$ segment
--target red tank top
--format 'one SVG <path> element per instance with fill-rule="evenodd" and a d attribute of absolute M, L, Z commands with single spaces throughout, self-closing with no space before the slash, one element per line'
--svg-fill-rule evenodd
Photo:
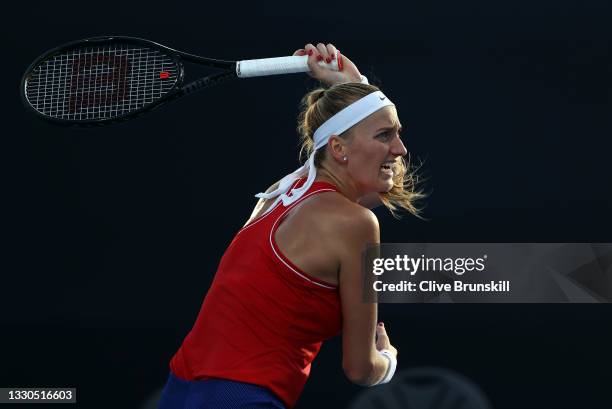
<path fill-rule="evenodd" d="M 282 254 L 274 239 L 275 232 L 289 211 L 308 197 L 323 192 L 338 191 L 333 185 L 323 182 L 315 182 L 299 200 L 287 207 L 280 202 L 269 212 L 253 221 L 239 231 L 227 249 L 221 260 L 213 282 L 206 296 L 194 326 L 170 362 L 170 368 L 177 377 L 187 380 L 218 378 L 250 383 L 268 388 L 289 407 L 294 406 L 310 373 L 311 365 L 323 341 L 340 333 L 342 321 L 338 287 L 307 275 Z M 297 185 L 303 184 L 303 178 Z"/>

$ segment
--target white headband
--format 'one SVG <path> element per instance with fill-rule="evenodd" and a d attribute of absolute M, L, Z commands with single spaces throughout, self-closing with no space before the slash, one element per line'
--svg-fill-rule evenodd
<path fill-rule="evenodd" d="M 339 135 L 378 110 L 390 105 L 395 105 L 380 91 L 376 91 L 364 97 L 349 105 L 334 115 L 320 126 L 315 132 L 313 137 L 314 141 L 314 148 L 312 153 L 304 165 L 292 173 L 283 177 L 280 181 L 277 189 L 269 193 L 260 193 L 254 196 L 259 198 L 270 199 L 279 196 L 276 200 L 267 210 L 271 210 L 280 199 L 286 207 L 287 206 L 299 199 L 312 185 L 316 177 L 316 168 L 314 164 L 315 155 L 317 150 L 326 145 L 332 135 Z M 308 175 L 306 182 L 299 188 L 295 188 L 288 192 L 295 181 Z"/>

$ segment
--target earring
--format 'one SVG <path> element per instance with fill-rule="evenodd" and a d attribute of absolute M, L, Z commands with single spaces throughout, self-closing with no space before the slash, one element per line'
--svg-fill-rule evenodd
<path fill-rule="evenodd" d="M 342 160 L 345 162 L 346 162 L 348 158 L 346 157 L 348 156 L 343 156 Z"/>

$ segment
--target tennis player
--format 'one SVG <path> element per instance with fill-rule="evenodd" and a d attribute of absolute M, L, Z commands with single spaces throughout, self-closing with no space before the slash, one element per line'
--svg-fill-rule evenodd
<path fill-rule="evenodd" d="M 308 44 L 293 55 L 307 55 L 312 76 L 329 87 L 312 90 L 303 99 L 298 128 L 301 134 L 302 150 L 308 157 L 303 166 L 258 195 L 260 199 L 247 223 L 236 235 L 223 256 L 194 326 L 170 362 L 170 375 L 161 397 L 160 409 L 181 409 L 290 408 L 294 406 L 310 373 L 311 365 L 324 340 L 342 333 L 342 365 L 347 378 L 356 384 L 370 386 L 388 382 L 393 376 L 397 363 L 397 350 L 391 344 L 383 323 L 377 323 L 377 304 L 363 302 L 362 253 L 367 243 L 379 243 L 379 227 L 376 216 L 367 208 L 382 203 L 392 211 L 402 208 L 417 215 L 414 201 L 422 195 L 415 191 L 407 164 L 402 158 L 408 153 L 400 137 L 401 127 L 394 104 L 376 87 L 368 84 L 355 65 L 331 44 Z M 330 62 L 338 58 L 339 72 L 318 65 L 318 61 Z"/>

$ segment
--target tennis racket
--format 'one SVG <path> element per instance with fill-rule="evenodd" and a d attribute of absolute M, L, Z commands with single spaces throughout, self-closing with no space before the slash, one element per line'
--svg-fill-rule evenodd
<path fill-rule="evenodd" d="M 22 98 L 27 108 L 40 118 L 60 125 L 102 125 L 131 119 L 169 102 L 194 92 L 232 79 L 305 72 L 309 71 L 306 56 L 294 56 L 237 61 L 225 61 L 203 57 L 178 51 L 151 41 L 137 38 L 116 36 L 91 38 L 72 42 L 48 51 L 31 64 L 22 78 L 21 87 Z M 221 70 L 220 71 L 185 84 L 185 72 L 184 61 Z M 341 54 L 330 63 L 320 62 L 323 66 L 336 70 L 342 69 Z"/>

